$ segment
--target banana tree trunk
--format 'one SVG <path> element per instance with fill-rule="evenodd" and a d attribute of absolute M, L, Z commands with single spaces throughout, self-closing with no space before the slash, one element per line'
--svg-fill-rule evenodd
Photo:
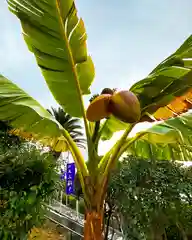
<path fill-rule="evenodd" d="M 85 186 L 86 192 L 84 193 L 84 197 L 86 208 L 85 218 L 84 229 L 84 240 L 104 240 L 103 228 L 104 210 L 104 201 L 107 188 L 107 184 L 102 184 L 99 173 L 96 177 L 93 173 L 89 176 L 84 179 L 85 181 Z"/>
<path fill-rule="evenodd" d="M 103 211 L 98 212 L 94 210 L 90 211 L 87 210 L 86 214 L 85 215 L 84 233 L 84 240 L 103 240 L 102 228 L 103 222 Z"/>

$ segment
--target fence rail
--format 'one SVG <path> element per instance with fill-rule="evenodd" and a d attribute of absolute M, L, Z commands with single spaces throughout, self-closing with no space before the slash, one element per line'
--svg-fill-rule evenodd
<path fill-rule="evenodd" d="M 46 205 L 46 206 L 48 209 L 49 210 L 46 216 L 47 218 L 63 227 L 67 229 L 73 233 L 79 236 L 79 237 L 83 237 L 84 216 L 84 215 L 81 214 L 76 212 L 75 210 L 70 208 L 55 200 L 50 204 L 52 205 Z M 108 239 L 117 240 L 121 240 L 123 239 L 122 234 L 118 231 L 111 228 L 109 230 L 109 234 Z"/>

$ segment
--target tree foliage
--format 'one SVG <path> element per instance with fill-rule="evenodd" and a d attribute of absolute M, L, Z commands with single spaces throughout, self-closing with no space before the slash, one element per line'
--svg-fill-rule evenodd
<path fill-rule="evenodd" d="M 172 227 L 174 226 L 181 238 L 190 233 L 192 226 L 192 210 L 191 206 L 192 200 L 192 167 L 187 168 L 178 163 L 167 161 L 157 161 L 157 162 L 140 159 L 136 159 L 133 157 L 126 157 L 123 162 L 119 164 L 119 168 L 111 178 L 110 184 L 108 190 L 108 194 L 107 201 L 110 207 L 113 211 L 114 216 L 118 219 L 123 230 L 124 234 L 127 239 L 162 239 L 163 234 L 171 236 L 169 239 L 180 239 L 175 237 L 176 231 L 170 233 Z"/>
<path fill-rule="evenodd" d="M 8 124 L 8 123 L 1 121 L 0 122 L 0 142 L 1 148 L 5 149 L 9 149 L 10 148 L 14 145 L 15 147 L 19 147 L 22 142 L 20 138 L 16 136 L 11 134 L 10 132 L 12 128 Z"/>
<path fill-rule="evenodd" d="M 45 208 L 43 207 L 43 203 L 50 199 L 54 192 L 58 177 L 55 168 L 55 162 L 52 156 L 48 153 L 40 154 L 40 152 L 34 148 L 30 149 L 28 147 L 16 148 L 12 148 L 6 152 L 1 149 L 0 156 L 0 200 L 1 198 L 0 211 L 1 215 L 0 222 L 0 239 L 20 240 L 27 239 L 28 232 L 35 226 L 41 224 L 44 217 Z"/>

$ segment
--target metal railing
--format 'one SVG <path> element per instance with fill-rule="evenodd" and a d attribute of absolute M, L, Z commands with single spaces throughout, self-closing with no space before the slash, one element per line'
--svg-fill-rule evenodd
<path fill-rule="evenodd" d="M 52 205 L 46 205 L 46 206 L 48 209 L 49 210 L 46 216 L 47 218 L 65 228 L 81 238 L 83 237 L 84 216 L 85 215 L 78 213 L 73 209 L 70 208 L 55 200 L 50 204 Z M 118 240 L 122 240 L 123 238 L 121 233 L 115 229 L 109 228 L 109 234 L 108 239 Z"/>

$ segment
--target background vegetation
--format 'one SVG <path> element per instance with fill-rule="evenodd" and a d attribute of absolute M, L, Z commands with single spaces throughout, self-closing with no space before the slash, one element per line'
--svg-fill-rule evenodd
<path fill-rule="evenodd" d="M 126 157 L 123 162 L 119 163 L 118 170 L 112 175 L 108 191 L 108 195 L 106 200 L 108 207 L 107 217 L 115 219 L 127 239 L 187 239 L 192 231 L 192 208 L 191 204 L 192 200 L 192 167 L 184 167 L 179 163 L 168 161 L 151 161 L 144 159 L 137 159 L 133 157 Z"/>
<path fill-rule="evenodd" d="M 52 155 L 48 153 L 42 153 L 34 147 L 31 147 L 26 144 L 24 144 L 18 148 L 17 146 L 13 146 L 9 149 L 0 148 L 0 197 L 1 201 L 0 210 L 1 217 L 0 218 L 0 239 L 15 239 L 21 240 L 27 238 L 28 234 L 33 227 L 41 225 L 43 221 L 45 210 L 44 203 L 48 201 L 53 195 L 54 191 L 57 187 L 58 175 L 55 170 L 56 163 Z"/>

